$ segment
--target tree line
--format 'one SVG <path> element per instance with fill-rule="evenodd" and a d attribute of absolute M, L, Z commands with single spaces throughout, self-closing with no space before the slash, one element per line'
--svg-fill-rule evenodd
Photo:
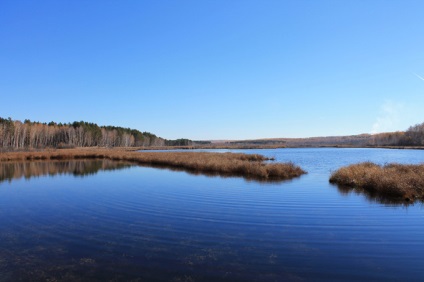
<path fill-rule="evenodd" d="M 86 122 L 82 121 L 64 124 L 53 122 L 47 123 L 33 122 L 27 119 L 23 122 L 9 118 L 0 118 L 0 148 L 11 149 L 45 148 L 50 147 L 57 148 L 103 146 L 104 147 L 137 147 L 160 146 L 170 145 L 182 143 L 187 144 L 191 142 L 189 139 L 168 140 L 159 137 L 149 132 L 144 132 L 134 129 L 112 126 L 100 126 L 94 123 Z"/>
<path fill-rule="evenodd" d="M 149 132 L 142 132 L 135 129 L 113 126 L 100 126 L 96 124 L 82 121 L 70 123 L 59 123 L 53 122 L 47 123 L 33 122 L 27 119 L 23 122 L 9 118 L 0 118 L 0 148 L 8 150 L 20 149 L 57 148 L 84 147 L 98 146 L 103 147 L 125 147 L 178 146 L 205 145 L 200 141 L 192 141 L 188 139 L 184 139 L 168 140 L 157 136 Z M 372 135 L 366 134 L 354 136 L 322 137 L 295 139 L 281 139 L 290 146 L 295 146 L 308 145 L 313 146 L 330 144 L 335 145 L 374 146 L 424 146 L 424 122 L 410 127 L 405 131 L 382 133 Z M 204 141 L 206 144 L 211 142 Z"/>
<path fill-rule="evenodd" d="M 424 146 L 424 122 L 410 127 L 405 131 L 389 132 L 374 134 L 364 134 L 348 136 L 313 137 L 309 138 L 294 138 L 280 139 L 286 142 L 286 145 L 290 147 L 297 147 L 308 146 L 312 147 L 317 146 L 331 146 L 340 145 L 360 147 L 377 146 Z"/>
<path fill-rule="evenodd" d="M 386 133 L 381 133 L 373 135 L 370 141 L 370 145 L 382 146 L 386 145 L 399 146 L 424 146 L 424 123 L 420 123 L 422 124 L 417 124 L 409 127 L 406 131 L 390 132 Z"/>
<path fill-rule="evenodd" d="M 279 138 L 254 140 L 234 141 L 222 143 L 225 144 L 240 146 L 245 145 L 271 146 L 280 144 L 289 147 L 314 147 L 337 146 L 369 147 L 382 146 L 424 146 L 424 122 L 410 127 L 405 131 L 389 132 L 374 134 L 365 134 L 346 136 L 332 136 L 320 137 L 298 138 Z M 197 144 L 198 140 L 193 142 Z"/>

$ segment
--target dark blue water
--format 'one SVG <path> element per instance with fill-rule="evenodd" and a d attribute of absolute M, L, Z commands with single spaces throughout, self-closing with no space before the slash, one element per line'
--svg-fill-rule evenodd
<path fill-rule="evenodd" d="M 52 172 L 31 177 L 27 170 L 26 178 L 9 178 L 0 183 L 0 281 L 235 281 L 296 281 L 385 280 L 419 281 L 424 279 L 424 209 L 421 203 L 410 205 L 393 204 L 369 198 L 365 195 L 343 190 L 327 183 L 331 172 L 341 166 L 362 161 L 414 163 L 424 162 L 424 151 L 369 149 L 280 149 L 239 151 L 273 156 L 279 161 L 293 161 L 310 173 L 297 179 L 281 183 L 262 183 L 236 178 L 197 176 L 182 172 L 134 166 L 119 166 L 112 170 L 109 165 L 84 165 L 91 168 L 91 174 L 76 173 Z M 15 176 L 20 170 L 14 167 Z"/>

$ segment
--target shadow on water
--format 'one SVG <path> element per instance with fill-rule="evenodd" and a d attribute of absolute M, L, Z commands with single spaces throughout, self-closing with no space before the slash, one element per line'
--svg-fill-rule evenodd
<path fill-rule="evenodd" d="M 368 201 L 372 203 L 377 203 L 389 206 L 404 206 L 406 207 L 414 204 L 414 201 L 409 201 L 402 197 L 395 197 L 385 194 L 381 194 L 371 191 L 366 190 L 361 188 L 347 186 L 335 184 L 331 184 L 332 186 L 336 186 L 339 192 L 343 195 L 348 195 L 352 193 L 359 195 L 365 196 Z"/>
<path fill-rule="evenodd" d="M 43 160 L 39 161 L 13 162 L 0 162 L 0 183 L 6 181 L 10 182 L 22 178 L 28 179 L 45 175 L 56 176 L 54 175 L 69 174 L 79 177 L 94 175 L 100 171 L 109 171 L 127 168 L 133 166 L 150 167 L 158 169 L 181 172 L 185 172 L 191 175 L 201 175 L 211 177 L 231 178 L 238 177 L 244 178 L 247 182 L 272 183 L 283 183 L 291 182 L 293 179 L 282 179 L 270 177 L 266 179 L 249 175 L 245 175 L 242 173 L 230 173 L 210 171 L 199 171 L 195 169 L 181 168 L 171 166 L 155 164 L 138 164 L 127 161 L 121 161 L 105 159 L 79 159 L 75 160 L 70 160 L 66 161 L 52 160 L 47 161 Z"/>
<path fill-rule="evenodd" d="M 211 171 L 199 171 L 195 169 L 183 168 L 157 164 L 137 164 L 138 166 L 143 167 L 149 167 L 164 170 L 179 172 L 185 172 L 191 175 L 198 176 L 204 176 L 214 178 L 212 177 L 228 178 L 232 178 L 237 177 L 242 178 L 248 182 L 255 182 L 263 184 L 272 184 L 287 183 L 291 182 L 295 179 L 301 178 L 301 176 L 290 178 L 292 179 L 285 179 L 269 177 L 264 179 L 264 178 L 253 176 L 255 175 L 246 175 L 242 173 L 236 173 L 232 172 L 230 173 Z"/>
<path fill-rule="evenodd" d="M 0 162 L 0 183 L 5 181 L 12 182 L 10 181 L 23 178 L 28 179 L 45 175 L 56 176 L 54 175 L 70 174 L 78 177 L 82 177 L 96 174 L 100 171 L 109 171 L 127 168 L 134 165 L 128 162 L 115 161 L 104 159 L 100 160 L 81 160 L 59 161 L 38 161 L 16 162 Z"/>

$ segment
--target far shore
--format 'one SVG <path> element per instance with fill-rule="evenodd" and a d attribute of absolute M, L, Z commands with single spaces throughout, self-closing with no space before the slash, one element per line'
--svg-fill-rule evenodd
<path fill-rule="evenodd" d="M 138 147 L 133 150 L 143 150 L 147 151 L 152 150 L 185 150 L 218 149 L 233 149 L 237 150 L 260 149 L 272 149 L 295 148 L 365 148 L 392 149 L 401 149 L 420 150 L 424 150 L 424 146 L 364 146 L 342 145 L 328 145 L 310 146 L 306 145 L 300 146 L 273 145 L 235 145 L 218 144 L 214 145 L 206 145 L 174 146 L 166 146 Z"/>

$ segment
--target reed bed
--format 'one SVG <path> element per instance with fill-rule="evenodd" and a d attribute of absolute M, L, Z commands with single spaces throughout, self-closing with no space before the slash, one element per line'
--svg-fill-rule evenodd
<path fill-rule="evenodd" d="M 258 154 L 222 153 L 196 152 L 137 152 L 120 149 L 108 149 L 80 148 L 78 149 L 71 149 L 55 150 L 36 152 L 18 152 L 4 153 L 0 154 L 0 161 L 17 161 L 40 160 L 60 160 L 83 159 L 106 159 L 132 162 L 141 165 L 171 168 L 172 169 L 180 169 L 194 173 L 215 174 L 230 176 L 242 176 L 250 179 L 263 180 L 270 180 L 274 181 L 285 180 L 300 176 L 306 172 L 292 163 L 270 163 L 265 161 L 270 159 Z"/>
<path fill-rule="evenodd" d="M 424 199 L 424 164 L 416 165 L 409 165 L 392 163 L 381 166 L 370 162 L 365 162 L 340 168 L 332 174 L 329 181 L 336 184 L 347 187 L 351 187 L 355 189 L 362 189 L 370 193 L 389 198 L 400 198 L 407 201 L 413 201 L 417 199 L 423 201 Z"/>

